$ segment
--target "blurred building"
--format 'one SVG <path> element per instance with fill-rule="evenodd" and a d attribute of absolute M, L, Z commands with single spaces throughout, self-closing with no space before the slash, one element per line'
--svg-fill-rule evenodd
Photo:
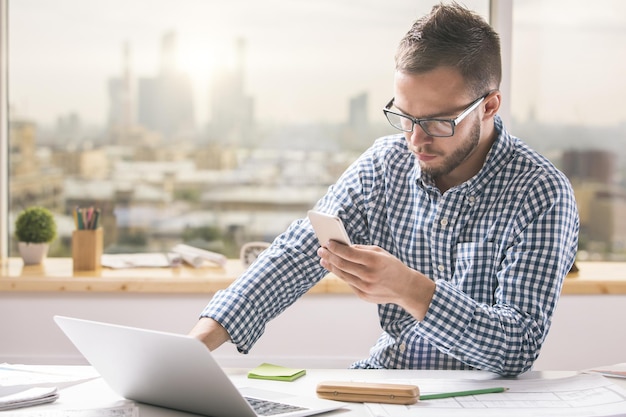
<path fill-rule="evenodd" d="M 617 184 L 617 156 L 609 151 L 597 150 L 573 150 L 564 152 L 562 160 L 562 169 L 572 183 L 578 206 L 581 225 L 581 240 L 590 250 L 620 252 L 626 249 L 626 191 Z"/>
<path fill-rule="evenodd" d="M 253 137 L 252 130 L 254 126 L 254 102 L 251 96 L 246 95 L 244 83 L 245 69 L 245 40 L 239 38 L 236 42 L 234 67 L 222 66 L 215 74 L 211 84 L 210 108 L 211 108 L 210 122 L 212 136 L 224 143 L 228 143 L 232 145 L 247 145 L 245 138 Z"/>
<path fill-rule="evenodd" d="M 189 138 L 194 135 L 195 125 L 192 85 L 189 77 L 178 69 L 176 58 L 177 54 L 177 38 L 175 32 L 169 32 L 162 38 L 161 57 L 161 62 L 158 74 L 155 78 L 140 77 L 138 87 L 138 106 L 137 121 L 140 126 L 159 133 L 167 143 L 181 138 Z"/>
<path fill-rule="evenodd" d="M 565 174 L 572 180 L 581 180 L 587 182 L 595 182 L 605 184 L 616 184 L 617 160 L 617 155 L 605 150 L 568 150 L 563 153 L 562 162 L 562 167 Z"/>
<path fill-rule="evenodd" d="M 9 125 L 9 140 L 10 144 L 9 159 L 9 176 L 10 180 L 9 187 L 10 194 L 9 203 L 9 210 L 16 212 L 33 205 L 44 206 L 57 214 L 63 211 L 63 174 L 61 170 L 54 167 L 49 159 L 41 154 L 48 151 L 37 147 L 37 129 L 36 124 L 28 121 L 11 121 Z"/>
<path fill-rule="evenodd" d="M 351 98 L 349 104 L 349 126 L 356 131 L 362 130 L 367 131 L 369 126 L 368 111 L 368 94 L 364 92 Z"/>
<path fill-rule="evenodd" d="M 97 180 L 106 178 L 110 170 L 110 161 L 106 149 L 102 147 L 96 148 L 80 148 L 58 149 L 52 152 L 52 160 L 55 166 L 59 167 L 63 172 L 64 176 L 79 177 L 85 179 L 90 179 Z"/>
<path fill-rule="evenodd" d="M 369 123 L 368 110 L 369 94 L 364 92 L 350 98 L 348 112 L 348 122 L 342 138 L 342 144 L 344 148 L 353 149 L 360 149 L 364 148 L 371 142 L 372 138 Z"/>
<path fill-rule="evenodd" d="M 119 77 L 110 78 L 108 82 L 109 100 L 109 104 L 108 127 L 114 143 L 125 145 L 129 144 L 131 133 L 136 125 L 136 92 L 135 79 L 132 71 L 131 50 L 130 45 L 127 41 L 123 46 L 122 57 L 122 71 Z"/>

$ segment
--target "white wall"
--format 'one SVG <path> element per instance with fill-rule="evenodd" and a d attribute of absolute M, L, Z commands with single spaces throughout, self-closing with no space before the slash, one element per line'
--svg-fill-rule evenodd
<path fill-rule="evenodd" d="M 53 315 L 57 314 L 116 323 L 178 333 L 188 333 L 211 296 L 206 294 L 177 294 L 171 295 L 149 294 L 87 293 L 38 293 L 34 292 L 10 293 L 0 293 L 0 362 L 36 364 L 63 363 L 67 364 L 84 363 L 82 358 L 52 320 Z M 255 366 L 261 362 L 275 360 L 286 366 L 327 367 L 347 367 L 354 361 L 367 356 L 369 347 L 374 343 L 380 333 L 375 306 L 360 301 L 353 295 L 305 295 L 284 313 L 269 324 L 265 333 L 249 355 L 242 355 L 229 343 L 216 351 L 216 355 L 224 366 Z"/>
<path fill-rule="evenodd" d="M 535 370 L 581 370 L 600 365 L 605 365 L 626 362 L 626 295 L 562 295 L 555 313 L 552 326 L 539 358 L 535 363 Z"/>
<path fill-rule="evenodd" d="M 208 294 L 150 294 L 2 292 L 0 296 L 0 362 L 35 364 L 71 364 L 84 363 L 82 358 L 53 322 L 52 316 L 58 314 L 186 334 L 195 322 L 198 315 L 209 299 Z M 240 355 L 231 344 L 216 350 L 217 359 L 226 367 L 253 367 L 262 362 L 272 362 L 284 365 L 310 368 L 323 367 L 347 367 L 354 361 L 367 356 L 369 349 L 380 333 L 375 306 L 364 302 L 352 295 L 330 295 L 313 294 L 305 296 L 269 325 L 264 335 L 249 355 Z M 539 370 L 577 370 L 605 364 L 626 362 L 626 332 L 624 328 L 626 296 L 563 295 L 553 321 L 553 327 L 535 368 Z"/>

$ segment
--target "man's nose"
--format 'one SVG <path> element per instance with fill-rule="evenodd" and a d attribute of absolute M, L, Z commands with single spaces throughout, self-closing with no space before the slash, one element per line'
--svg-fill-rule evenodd
<path fill-rule="evenodd" d="M 433 139 L 431 136 L 427 135 L 424 131 L 417 123 L 414 127 L 412 132 L 407 132 L 406 137 L 408 141 L 411 145 L 415 147 L 425 144 L 432 143 Z"/>

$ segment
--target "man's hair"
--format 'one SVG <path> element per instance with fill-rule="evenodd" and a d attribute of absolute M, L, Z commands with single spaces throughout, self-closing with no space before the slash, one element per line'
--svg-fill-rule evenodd
<path fill-rule="evenodd" d="M 415 21 L 413 25 L 399 44 L 395 59 L 397 71 L 416 74 L 428 72 L 439 67 L 452 67 L 457 69 L 465 80 L 470 90 L 476 95 L 483 94 L 492 89 L 499 88 L 501 80 L 501 61 L 499 36 L 481 16 L 455 3 L 441 4 L 434 6 L 429 14 Z"/>

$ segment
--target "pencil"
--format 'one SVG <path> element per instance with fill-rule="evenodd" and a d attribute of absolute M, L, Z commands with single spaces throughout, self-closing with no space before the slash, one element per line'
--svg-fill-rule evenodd
<path fill-rule="evenodd" d="M 500 387 L 496 387 L 490 388 L 471 390 L 433 394 L 420 395 L 420 400 L 424 400 L 439 399 L 455 397 L 485 394 L 492 393 L 499 393 L 504 392 L 508 390 L 508 388 Z"/>

